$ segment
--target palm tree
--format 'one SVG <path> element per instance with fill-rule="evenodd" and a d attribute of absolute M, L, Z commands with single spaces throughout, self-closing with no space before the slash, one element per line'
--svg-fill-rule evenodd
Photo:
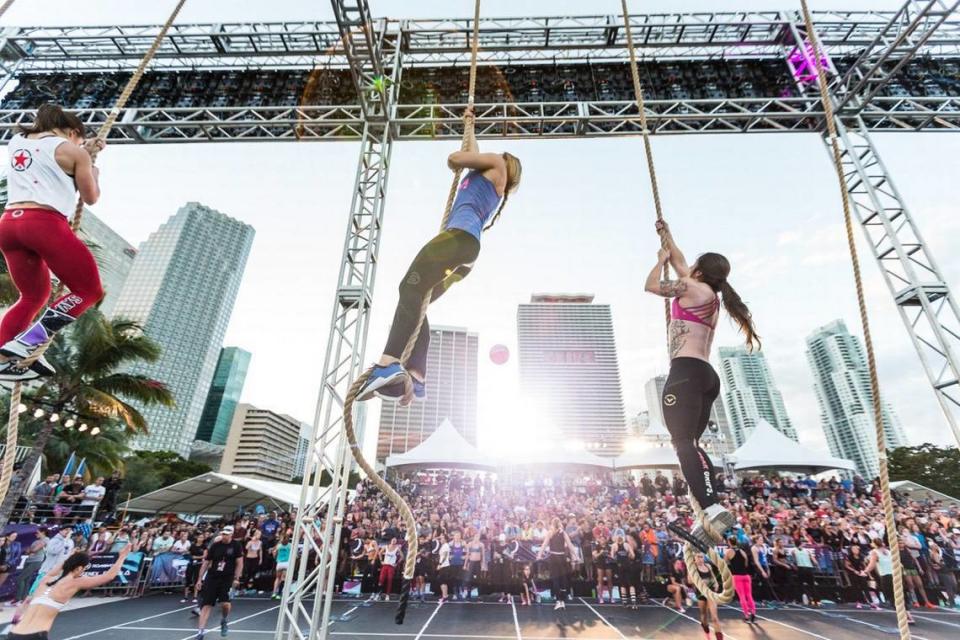
<path fill-rule="evenodd" d="M 30 413 L 21 414 L 22 436 L 33 447 L 16 475 L 0 508 L 0 529 L 6 523 L 19 495 L 12 487 L 21 487 L 41 456 L 47 451 L 53 459 L 62 456 L 64 448 L 81 436 L 90 441 L 90 451 L 95 450 L 99 438 L 103 438 L 103 451 L 89 454 L 91 466 L 104 471 L 115 466 L 124 450 L 126 437 L 147 432 L 146 419 L 130 402 L 146 405 L 174 406 L 174 397 L 165 384 L 142 375 L 126 372 L 132 364 L 155 361 L 160 357 L 161 347 L 145 335 L 139 323 L 123 319 L 107 319 L 97 309 L 91 309 L 78 319 L 70 329 L 57 338 L 46 356 L 58 373 L 25 397 L 51 412 L 77 415 L 90 429 L 83 434 L 69 432 L 62 422 L 52 422 L 48 419 L 34 419 Z M 100 429 L 100 436 L 87 435 L 96 427 Z"/>

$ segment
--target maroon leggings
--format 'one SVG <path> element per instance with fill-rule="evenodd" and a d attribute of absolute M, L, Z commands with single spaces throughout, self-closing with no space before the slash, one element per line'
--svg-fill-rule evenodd
<path fill-rule="evenodd" d="M 103 291 L 95 259 L 87 247 L 75 234 L 64 216 L 55 211 L 43 209 L 7 209 L 0 218 L 0 249 L 6 261 L 10 275 L 20 294 L 18 301 L 7 311 L 0 322 L 0 344 L 4 344 L 26 329 L 39 312 L 47 304 L 51 292 L 50 271 L 71 291 L 53 302 L 51 306 L 75 318 L 103 298 Z"/>

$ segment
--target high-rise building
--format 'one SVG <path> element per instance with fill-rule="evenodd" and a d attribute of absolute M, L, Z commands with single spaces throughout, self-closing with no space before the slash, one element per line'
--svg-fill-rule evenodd
<path fill-rule="evenodd" d="M 101 280 L 105 294 L 99 306 L 100 311 L 108 318 L 112 316 L 127 278 L 132 268 L 137 252 L 133 246 L 92 212 L 84 208 L 78 236 L 91 245 L 98 264 Z"/>
<path fill-rule="evenodd" d="M 147 334 L 163 348 L 158 362 L 134 366 L 132 372 L 150 376 L 168 385 L 175 397 L 177 407 L 139 407 L 149 424 L 149 435 L 137 437 L 132 443 L 133 449 L 168 450 L 187 456 L 198 427 L 254 235 L 252 227 L 198 203 L 187 203 L 143 243 L 114 311 L 114 315 L 133 319 L 144 325 Z"/>
<path fill-rule="evenodd" d="M 751 434 L 759 419 L 763 419 L 792 440 L 797 441 L 797 434 L 786 411 L 781 393 L 777 388 L 763 351 L 749 351 L 743 346 L 719 348 L 720 362 L 719 372 L 723 385 L 723 402 L 730 421 L 730 429 L 735 448 L 741 446 Z"/>
<path fill-rule="evenodd" d="M 820 408 L 822 425 L 832 455 L 854 461 L 860 474 L 867 478 L 874 478 L 878 472 L 876 437 L 873 418 L 873 397 L 870 386 L 868 366 L 860 339 L 848 332 L 843 320 L 837 320 L 814 331 L 807 339 L 807 356 L 814 378 L 814 387 Z M 907 445 L 901 423 L 888 403 L 882 401 L 882 418 L 887 447 L 891 449 Z"/>
<path fill-rule="evenodd" d="M 402 408 L 396 403 L 383 403 L 381 407 L 376 458 L 383 461 L 387 456 L 402 453 L 417 446 L 437 429 L 444 419 L 448 419 L 469 443 L 476 445 L 477 407 L 478 335 L 463 328 L 432 326 L 427 360 L 426 399 Z"/>
<path fill-rule="evenodd" d="M 301 440 L 301 422 L 289 416 L 242 403 L 236 408 L 220 468 L 222 473 L 261 478 L 286 482 L 294 477 L 296 456 Z"/>
<path fill-rule="evenodd" d="M 620 375 L 610 305 L 593 303 L 594 295 L 532 295 L 531 303 L 518 305 L 518 337 L 521 392 L 535 414 L 532 419 L 541 420 L 563 438 L 582 441 L 597 453 L 614 455 L 621 452 L 627 432 Z"/>
<path fill-rule="evenodd" d="M 297 448 L 294 460 L 293 478 L 302 478 L 306 472 L 308 448 L 310 443 L 309 437 L 312 429 L 312 425 L 307 423 L 302 423 L 298 440 Z M 362 443 L 362 438 L 358 438 L 358 442 Z"/>
<path fill-rule="evenodd" d="M 237 347 L 225 347 L 221 350 L 213 378 L 201 416 L 195 439 L 217 445 L 225 445 L 236 408 L 239 401 L 251 358 L 251 353 Z"/>

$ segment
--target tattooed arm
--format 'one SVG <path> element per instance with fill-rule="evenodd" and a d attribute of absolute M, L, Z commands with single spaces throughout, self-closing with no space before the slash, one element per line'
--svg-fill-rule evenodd
<path fill-rule="evenodd" d="M 686 281 L 682 279 L 674 280 L 661 280 L 660 277 L 665 262 L 670 259 L 670 252 L 662 248 L 658 253 L 658 262 L 652 269 L 648 275 L 645 285 L 645 291 L 665 297 L 680 297 L 687 289 L 687 285 Z"/>

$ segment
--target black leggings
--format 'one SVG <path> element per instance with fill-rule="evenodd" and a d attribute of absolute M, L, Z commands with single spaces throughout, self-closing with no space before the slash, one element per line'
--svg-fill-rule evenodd
<path fill-rule="evenodd" d="M 567 598 L 569 568 L 566 554 L 557 554 L 551 553 L 548 557 L 548 564 L 551 582 L 551 594 L 557 602 L 564 602 Z"/>
<path fill-rule="evenodd" d="M 717 502 L 716 490 L 717 484 L 713 465 L 707 454 L 699 445 L 699 439 L 706 428 L 713 404 L 720 392 L 720 380 L 709 363 L 701 359 L 688 357 L 677 357 L 672 360 L 669 374 L 665 384 L 662 399 L 663 417 L 677 453 L 682 473 L 692 493 L 703 510 Z"/>
<path fill-rule="evenodd" d="M 479 254 L 480 242 L 466 231 L 454 229 L 441 232 L 422 248 L 409 268 L 399 287 L 399 301 L 384 352 L 388 356 L 400 358 L 409 338 L 416 328 L 423 299 L 431 291 L 431 303 L 441 296 L 451 284 L 466 277 Z M 429 324 L 425 317 L 407 367 L 425 376 L 427 355 L 430 339 Z"/>

